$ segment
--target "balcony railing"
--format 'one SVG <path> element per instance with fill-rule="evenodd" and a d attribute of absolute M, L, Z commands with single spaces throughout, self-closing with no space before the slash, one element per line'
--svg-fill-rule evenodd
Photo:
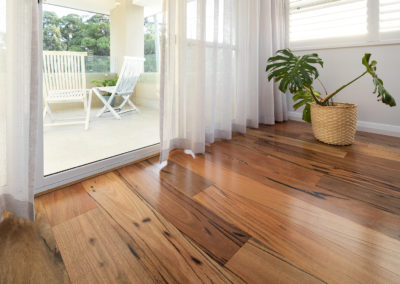
<path fill-rule="evenodd" d="M 113 58 L 109 56 L 102 56 L 90 55 L 85 57 L 85 61 L 86 73 L 110 73 L 111 67 L 111 62 Z"/>

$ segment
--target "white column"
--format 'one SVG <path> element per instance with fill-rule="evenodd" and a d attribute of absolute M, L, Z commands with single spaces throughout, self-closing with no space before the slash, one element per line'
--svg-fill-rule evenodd
<path fill-rule="evenodd" d="M 144 9 L 143 7 L 132 4 L 132 0 L 120 0 L 121 4 L 110 11 L 110 45 L 111 67 L 111 72 L 118 73 L 122 65 L 124 55 L 125 56 L 129 56 L 144 57 Z"/>

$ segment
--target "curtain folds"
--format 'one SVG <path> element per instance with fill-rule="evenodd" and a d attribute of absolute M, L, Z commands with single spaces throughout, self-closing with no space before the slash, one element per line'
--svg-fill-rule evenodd
<path fill-rule="evenodd" d="M 258 127 L 259 123 L 273 124 L 277 121 L 287 120 L 286 97 L 278 91 L 275 84 L 267 82 L 265 68 L 267 60 L 277 50 L 286 47 L 286 0 L 267 1 L 261 0 L 164 0 L 164 17 L 161 74 L 161 161 L 166 161 L 170 150 L 177 148 L 187 149 L 195 153 L 204 153 L 206 144 L 212 143 L 217 139 L 231 139 L 233 131 L 244 133 L 247 127 Z"/>
<path fill-rule="evenodd" d="M 39 82 L 41 74 L 40 61 L 40 51 L 41 47 L 39 31 L 41 25 L 40 19 L 38 0 L 0 0 L 0 123 L 0 214 L 5 210 L 10 211 L 20 217 L 34 220 L 33 198 L 36 179 L 36 167 L 35 162 L 37 157 L 38 123 L 40 116 L 40 87 Z"/>

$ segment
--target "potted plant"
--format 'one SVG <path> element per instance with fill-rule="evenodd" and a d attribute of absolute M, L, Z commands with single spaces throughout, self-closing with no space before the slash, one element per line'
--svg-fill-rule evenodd
<path fill-rule="evenodd" d="M 295 55 L 290 49 L 278 50 L 276 55 L 268 59 L 268 64 L 266 68 L 269 81 L 273 80 L 279 84 L 279 90 L 285 93 L 288 91 L 293 95 L 294 110 L 304 106 L 302 119 L 307 122 L 312 123 L 314 135 L 317 139 L 328 144 L 339 145 L 349 145 L 353 143 L 356 129 L 357 117 L 357 105 L 346 103 L 333 102 L 333 97 L 345 88 L 367 74 L 371 76 L 375 88 L 373 93 L 376 94 L 379 101 L 392 107 L 396 105 L 394 98 L 388 92 L 384 87 L 383 82 L 376 73 L 377 62 L 374 60 L 370 61 L 372 54 L 365 54 L 362 59 L 362 63 L 366 69 L 363 73 L 348 83 L 342 86 L 332 93 L 328 93 L 319 78 L 318 65 L 323 68 L 323 61 L 316 53 L 299 56 Z M 317 91 L 313 85 L 316 79 L 324 90 L 324 95 Z"/>
<path fill-rule="evenodd" d="M 98 80 L 94 80 L 91 82 L 96 83 L 96 86 L 99 87 L 104 86 L 102 87 L 111 86 L 116 86 L 116 84 L 118 80 L 118 76 L 114 77 L 116 78 L 108 79 L 106 79 L 102 81 Z M 103 98 L 104 97 L 106 101 L 108 101 L 111 95 L 111 93 L 107 92 L 103 94 Z M 110 104 L 113 108 L 115 105 L 115 96 Z"/>

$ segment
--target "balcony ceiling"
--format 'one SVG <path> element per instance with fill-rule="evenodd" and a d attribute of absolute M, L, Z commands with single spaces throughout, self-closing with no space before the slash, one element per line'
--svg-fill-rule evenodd
<path fill-rule="evenodd" d="M 65 7 L 81 10 L 98 13 L 105 14 L 109 14 L 112 9 L 116 7 L 116 0 L 44 0 L 43 2 L 46 4 L 52 4 Z M 143 6 L 145 9 L 145 17 L 155 13 L 159 10 L 160 12 L 162 4 L 162 0 L 124 0 L 128 2 L 132 1 L 133 5 Z M 121 0 L 119 1 L 125 1 Z"/>

